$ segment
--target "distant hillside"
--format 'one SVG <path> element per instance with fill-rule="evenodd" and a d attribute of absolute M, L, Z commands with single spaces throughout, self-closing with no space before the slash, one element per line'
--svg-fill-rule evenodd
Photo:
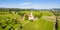
<path fill-rule="evenodd" d="M 60 10 L 60 8 L 54 8 L 51 10 Z"/>
<path fill-rule="evenodd" d="M 30 11 L 37 11 L 37 10 L 41 11 L 52 10 L 60 10 L 60 8 L 56 8 L 50 9 L 31 9 L 33 8 L 29 9 L 25 9 L 15 8 L 0 8 L 0 11 L 27 11 L 25 10 Z"/>

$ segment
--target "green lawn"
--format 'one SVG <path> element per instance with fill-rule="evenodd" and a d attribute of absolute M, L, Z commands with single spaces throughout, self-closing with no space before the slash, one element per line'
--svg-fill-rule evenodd
<path fill-rule="evenodd" d="M 54 16 L 52 12 L 49 11 L 19 11 L 18 14 L 12 14 L 8 12 L 0 12 L 0 30 L 9 30 L 9 29 L 12 29 L 12 30 L 18 29 L 18 30 L 53 30 L 54 29 L 54 22 L 48 21 L 48 19 L 45 19 L 40 17 L 48 16 L 50 17 L 50 16 Z M 26 20 L 22 22 L 18 20 L 19 17 L 24 15 L 24 13 L 27 13 L 27 14 L 29 13 L 32 12 L 34 16 L 39 17 L 38 19 L 32 22 L 30 22 L 29 20 Z M 53 21 L 54 19 L 49 19 L 49 20 L 52 20 Z M 19 27 L 22 26 L 22 29 Z M 42 15 L 41 14 L 42 13 Z M 27 22 L 27 23 L 26 22 Z M 26 23 L 26 24 L 25 24 Z M 23 26 L 22 25 L 23 25 Z"/>
<path fill-rule="evenodd" d="M 58 20 L 58 30 L 60 30 L 60 20 Z"/>
<path fill-rule="evenodd" d="M 54 24 L 53 22 L 47 21 L 44 19 L 41 18 L 33 22 L 29 23 L 27 23 L 27 24 L 23 26 L 23 30 L 53 30 Z"/>

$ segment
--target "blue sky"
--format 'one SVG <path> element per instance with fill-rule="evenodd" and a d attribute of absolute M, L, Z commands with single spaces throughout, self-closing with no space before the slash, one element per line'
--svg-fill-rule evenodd
<path fill-rule="evenodd" d="M 0 0 L 0 9 L 1 7 L 4 8 L 24 8 L 22 9 L 30 8 L 39 9 L 43 9 L 56 8 L 60 8 L 60 0 Z"/>

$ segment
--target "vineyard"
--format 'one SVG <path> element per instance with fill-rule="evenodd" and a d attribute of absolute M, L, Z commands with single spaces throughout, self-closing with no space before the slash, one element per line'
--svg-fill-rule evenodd
<path fill-rule="evenodd" d="M 0 12 L 0 30 L 54 30 L 55 28 L 54 23 L 55 25 L 55 19 L 56 17 L 55 16 L 52 12 L 48 10 L 49 11 L 37 11 L 39 10 L 35 11 L 29 11 L 25 10 L 26 11 L 19 11 L 15 12 L 17 11 L 13 11 L 7 12 L 9 11 L 4 12 Z M 31 13 L 32 12 L 33 15 L 35 19 L 33 20 L 29 20 L 28 18 L 28 14 Z M 58 29 L 60 30 L 59 27 L 60 29 L 60 24 L 59 24 Z M 59 21 L 58 24 L 59 23 L 60 23 Z M 36 19 L 36 17 L 37 17 L 37 18 Z"/>

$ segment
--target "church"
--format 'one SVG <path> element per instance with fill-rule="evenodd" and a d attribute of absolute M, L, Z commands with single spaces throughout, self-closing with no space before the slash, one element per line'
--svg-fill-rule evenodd
<path fill-rule="evenodd" d="M 32 11 L 28 16 L 29 21 L 30 20 L 34 20 L 34 15 L 33 17 Z"/>

